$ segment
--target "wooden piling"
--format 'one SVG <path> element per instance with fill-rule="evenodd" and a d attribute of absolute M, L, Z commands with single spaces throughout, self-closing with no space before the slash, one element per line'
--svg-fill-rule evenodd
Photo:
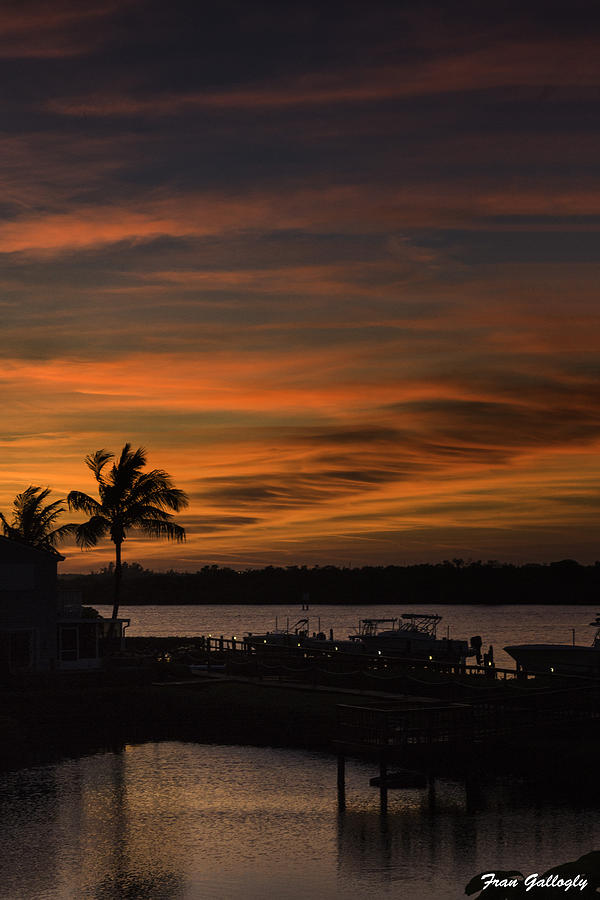
<path fill-rule="evenodd" d="M 387 756 L 385 752 L 381 750 L 379 757 L 380 783 L 380 810 L 382 815 L 387 815 L 388 795 L 387 764 Z"/>
<path fill-rule="evenodd" d="M 337 756 L 337 781 L 338 805 L 340 809 L 345 809 L 345 756 L 343 753 L 339 752 Z"/>

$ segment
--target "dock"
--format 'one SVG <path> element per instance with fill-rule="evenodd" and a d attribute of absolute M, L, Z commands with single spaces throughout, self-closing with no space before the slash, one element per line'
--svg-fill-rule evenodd
<path fill-rule="evenodd" d="M 552 689 L 542 688 L 519 692 L 510 696 L 505 693 L 468 702 L 432 702 L 411 698 L 377 706 L 339 705 L 335 745 L 338 761 L 338 797 L 341 807 L 345 802 L 345 760 L 348 755 L 374 758 L 378 759 L 381 810 L 386 810 L 390 765 L 417 759 L 422 767 L 427 768 L 439 755 L 485 753 L 486 748 L 501 741 L 517 742 L 534 733 L 556 734 L 565 732 L 578 723 L 598 721 L 600 717 L 600 685 L 595 682 Z"/>

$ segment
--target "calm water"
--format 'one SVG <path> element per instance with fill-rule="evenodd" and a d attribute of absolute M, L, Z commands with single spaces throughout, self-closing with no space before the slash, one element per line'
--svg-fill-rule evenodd
<path fill-rule="evenodd" d="M 163 742 L 0 775 L 0 830 L 2 834 L 0 900 L 257 900 L 271 896 L 278 900 L 404 898 L 408 900 L 458 900 L 470 878 L 481 872 L 516 868 L 529 875 L 600 848 L 600 825 L 595 808 L 556 800 L 550 787 L 546 797 L 532 799 L 524 786 L 514 782 L 485 786 L 476 794 L 457 781 L 437 780 L 433 788 L 390 792 L 387 818 L 380 815 L 378 790 L 369 786 L 374 765 L 348 760 L 346 810 L 338 811 L 335 757 L 293 751 Z M 481 633 L 485 645 L 494 644 L 498 664 L 509 661 L 500 650 L 507 643 L 537 640 L 569 642 L 575 627 L 578 644 L 590 642 L 596 607 L 514 607 L 430 606 L 422 610 L 443 615 L 439 633 L 462 638 Z M 304 614 L 297 606 L 285 607 L 123 607 L 134 635 L 241 635 L 278 626 L 291 625 Z M 363 616 L 398 616 L 405 607 L 319 607 L 309 610 L 310 626 L 346 636 Z"/>
<path fill-rule="evenodd" d="M 162 742 L 128 747 L 123 752 L 102 754 L 1 776 L 0 815 L 2 838 L 0 897 L 4 900 L 253 900 L 271 897 L 280 900 L 401 897 L 410 900 L 453 900 L 462 896 L 468 879 L 483 871 L 516 868 L 529 875 L 600 848 L 600 824 L 593 809 L 562 807 L 553 802 L 551 790 L 542 804 L 533 805 L 516 785 L 485 788 L 475 797 L 467 795 L 464 784 L 441 780 L 428 789 L 390 792 L 388 818 L 380 816 L 378 791 L 367 784 L 374 766 L 355 762 L 348 763 L 346 812 L 337 811 L 335 758 L 294 751 Z"/>
<path fill-rule="evenodd" d="M 336 637 L 343 638 L 356 629 L 359 620 L 364 617 L 396 617 L 405 612 L 439 613 L 443 618 L 438 627 L 438 636 L 444 637 L 450 627 L 450 637 L 467 639 L 476 634 L 482 635 L 485 650 L 492 643 L 497 666 L 514 668 L 514 661 L 501 651 L 504 646 L 515 643 L 538 642 L 572 643 L 574 629 L 577 644 L 590 644 L 595 632 L 589 625 L 596 617 L 598 606 L 489 606 L 443 605 L 366 607 L 362 606 L 315 606 L 303 613 L 299 605 L 283 606 L 142 606 L 122 607 L 120 614 L 131 619 L 130 635 L 171 635 L 193 636 L 206 634 L 242 637 L 248 631 L 259 633 L 273 628 L 277 617 L 279 627 L 292 626 L 300 617 L 309 616 L 311 631 L 320 628 L 328 633 L 332 627 Z M 103 615 L 110 616 L 111 607 L 97 607 Z"/>

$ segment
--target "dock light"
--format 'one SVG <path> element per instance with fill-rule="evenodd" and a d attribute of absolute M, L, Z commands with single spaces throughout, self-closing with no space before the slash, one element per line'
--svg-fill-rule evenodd
<path fill-rule="evenodd" d="M 338 646 L 335 646 L 335 650 L 337 651 L 339 649 Z"/>
<path fill-rule="evenodd" d="M 550 672 L 553 673 L 554 673 L 554 668 L 552 667 L 550 667 Z"/>
<path fill-rule="evenodd" d="M 264 638 L 263 643 L 267 643 L 267 640 L 265 639 Z"/>
<path fill-rule="evenodd" d="M 382 655 L 382 651 L 380 650 L 378 650 L 378 655 Z"/>
<path fill-rule="evenodd" d="M 301 644 L 299 643 L 296 645 L 299 647 L 301 647 Z"/>
<path fill-rule="evenodd" d="M 431 654 L 429 657 L 430 662 L 431 661 L 433 660 L 433 656 Z"/>

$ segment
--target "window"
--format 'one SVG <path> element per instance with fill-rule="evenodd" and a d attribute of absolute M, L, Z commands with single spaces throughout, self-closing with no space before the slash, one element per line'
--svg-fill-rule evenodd
<path fill-rule="evenodd" d="M 95 624 L 79 624 L 79 659 L 93 659 L 97 658 L 97 644 L 96 640 L 97 628 Z"/>
<path fill-rule="evenodd" d="M 76 626 L 61 626 L 60 631 L 60 641 L 59 650 L 60 660 L 65 662 L 70 661 L 76 661 L 78 658 L 78 630 Z"/>

